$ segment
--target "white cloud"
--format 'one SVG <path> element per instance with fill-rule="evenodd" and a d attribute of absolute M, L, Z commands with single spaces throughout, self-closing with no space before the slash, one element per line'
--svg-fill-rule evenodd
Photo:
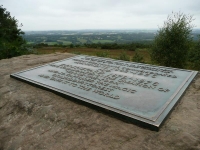
<path fill-rule="evenodd" d="M 184 13 L 194 15 L 196 27 L 200 28 L 200 0 L 193 0 L 192 2 L 188 0 L 183 1 L 183 0 L 131 0 L 56 0 L 20 0 L 16 1 L 12 0 L 1 0 L 5 8 L 10 11 L 12 16 L 14 16 L 18 19 L 20 23 L 23 23 L 23 30 L 59 30 L 82 29 L 120 29 L 149 28 L 158 28 L 158 26 L 162 26 L 164 21 L 167 17 L 172 11 L 176 12 L 180 11 Z"/>

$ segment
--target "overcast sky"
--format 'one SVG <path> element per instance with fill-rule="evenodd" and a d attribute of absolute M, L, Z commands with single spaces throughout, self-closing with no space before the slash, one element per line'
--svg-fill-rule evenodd
<path fill-rule="evenodd" d="M 200 28 L 200 0 L 0 0 L 0 4 L 10 12 L 12 17 L 13 16 L 20 21 L 18 22 L 23 24 L 22 30 L 26 31 L 29 30 L 33 31 L 36 30 L 66 30 L 89 29 L 157 29 L 162 26 L 168 15 L 172 13 L 172 11 L 177 12 L 181 11 L 182 13 L 193 15 L 195 19 L 193 22 L 196 26 L 195 28 Z"/>

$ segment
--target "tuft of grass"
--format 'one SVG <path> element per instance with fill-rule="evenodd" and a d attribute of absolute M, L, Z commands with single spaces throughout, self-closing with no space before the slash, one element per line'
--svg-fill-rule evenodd
<path fill-rule="evenodd" d="M 75 51 L 71 52 L 72 53 L 78 55 L 82 54 L 81 53 L 80 51 L 73 50 Z"/>

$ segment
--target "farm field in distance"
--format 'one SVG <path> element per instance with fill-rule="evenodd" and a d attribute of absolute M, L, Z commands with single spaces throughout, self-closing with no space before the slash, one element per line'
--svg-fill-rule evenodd
<path fill-rule="evenodd" d="M 76 31 L 29 31 L 25 32 L 25 35 L 23 36 L 27 42 L 27 44 L 35 44 L 42 43 L 50 45 L 71 45 L 69 44 L 79 45 L 95 43 L 126 43 L 136 41 L 140 41 L 142 42 L 147 41 L 152 41 L 156 32 L 155 30 L 104 30 L 78 30 Z"/>
<path fill-rule="evenodd" d="M 23 34 L 24 39 L 27 41 L 27 44 L 37 44 L 42 43 L 50 45 L 68 45 L 72 44 L 75 45 L 79 45 L 97 43 L 119 43 L 117 44 L 124 43 L 138 42 L 143 43 L 150 43 L 153 41 L 154 37 L 157 32 L 157 30 L 141 30 L 137 29 L 139 30 L 87 30 L 61 31 L 26 31 L 24 36 Z M 194 30 L 193 33 L 194 40 L 198 39 L 197 38 L 197 35 L 200 34 L 200 30 Z"/>

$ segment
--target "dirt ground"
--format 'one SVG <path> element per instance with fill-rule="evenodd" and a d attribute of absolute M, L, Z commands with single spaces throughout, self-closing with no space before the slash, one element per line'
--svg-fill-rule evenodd
<path fill-rule="evenodd" d="M 10 74 L 47 63 L 73 56 L 72 54 L 66 53 L 55 53 L 57 54 L 39 55 L 30 55 L 0 60 L 0 150 L 37 150 L 35 149 L 44 150 L 44 149 L 51 150 L 111 150 L 115 149 L 124 150 L 144 150 L 148 149 L 177 150 L 200 150 L 200 76 L 199 74 L 189 87 L 185 94 L 182 98 L 179 103 L 161 128 L 159 132 L 153 131 L 137 126 L 132 123 L 124 121 L 106 113 L 90 107 L 68 100 L 53 93 L 33 86 L 18 80 L 10 78 Z"/>

